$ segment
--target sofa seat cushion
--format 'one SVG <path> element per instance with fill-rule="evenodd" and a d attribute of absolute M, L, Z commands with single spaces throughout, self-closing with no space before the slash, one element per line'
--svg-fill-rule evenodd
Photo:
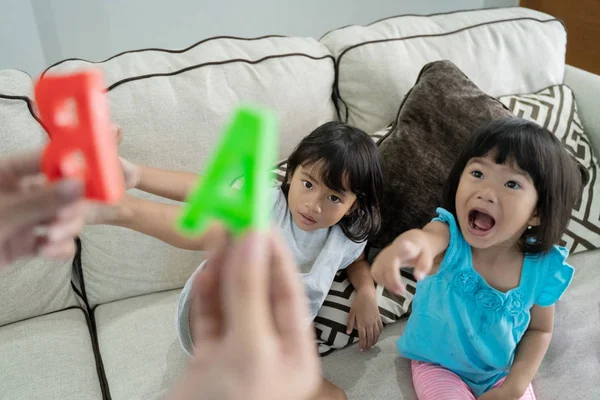
<path fill-rule="evenodd" d="M 73 308 L 0 327 L 0 399 L 23 399 L 90 400 L 103 398 L 86 315 L 81 308 Z"/>
<path fill-rule="evenodd" d="M 575 274 L 571 285 L 561 300 L 556 304 L 555 325 L 552 342 L 533 384 L 537 399 L 600 399 L 600 295 L 598 291 L 600 284 L 600 249 L 576 254 L 570 257 L 568 261 L 575 269 Z"/>
<path fill-rule="evenodd" d="M 98 342 L 108 386 L 112 400 L 162 399 L 183 371 L 187 356 L 180 346 L 175 327 L 176 305 L 180 290 L 175 290 L 127 299 L 98 306 L 94 312 L 98 336 Z"/>
<path fill-rule="evenodd" d="M 404 330 L 406 318 L 398 322 L 385 327 L 376 346 L 365 352 L 360 352 L 357 344 L 337 351 L 326 357 L 322 358 L 323 376 L 337 385 L 344 389 L 349 399 L 392 399 L 396 400 L 407 399 L 416 399 L 411 376 L 410 361 L 399 357 L 396 348 L 396 341 Z"/>

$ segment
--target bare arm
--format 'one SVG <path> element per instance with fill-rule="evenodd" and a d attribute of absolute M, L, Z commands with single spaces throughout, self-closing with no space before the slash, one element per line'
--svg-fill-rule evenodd
<path fill-rule="evenodd" d="M 181 202 L 185 200 L 188 194 L 195 186 L 199 176 L 193 173 L 174 171 L 170 171 L 158 169 L 147 166 L 139 166 L 139 181 L 137 189 L 166 198 Z"/>
<path fill-rule="evenodd" d="M 225 229 L 222 225 L 215 223 L 200 237 L 190 237 L 180 234 L 175 227 L 176 221 L 181 211 L 181 206 L 167 204 L 141 199 L 131 196 L 126 196 L 119 206 L 119 211 L 109 220 L 102 223 L 128 228 L 144 234 L 149 235 L 175 247 L 191 250 L 209 250 L 215 248 L 226 239 L 227 234 Z"/>
<path fill-rule="evenodd" d="M 533 380 L 548 349 L 552 336 L 554 320 L 554 306 L 548 307 L 541 307 L 535 304 L 531 310 L 531 321 L 529 327 L 518 345 L 514 361 L 507 377 L 502 386 L 512 398 L 518 399 L 524 394 L 528 386 Z"/>
<path fill-rule="evenodd" d="M 348 277 L 350 282 L 357 292 L 367 291 L 375 293 L 375 287 L 373 279 L 370 272 L 370 267 L 369 263 L 366 259 L 364 251 L 355 262 L 348 266 L 347 271 Z"/>
<path fill-rule="evenodd" d="M 425 235 L 425 239 L 429 244 L 432 257 L 435 258 L 444 252 L 445 252 L 448 247 L 450 238 L 450 233 L 449 228 L 447 224 L 439 221 L 434 221 L 429 223 L 422 229 L 422 233 Z"/>
<path fill-rule="evenodd" d="M 347 271 L 348 277 L 356 292 L 348 318 L 347 334 L 350 334 L 356 327 L 359 335 L 359 350 L 366 351 L 376 344 L 383 328 L 382 322 L 377 302 L 377 295 L 375 285 L 370 272 L 370 267 L 364 253 L 352 264 L 348 267 Z"/>

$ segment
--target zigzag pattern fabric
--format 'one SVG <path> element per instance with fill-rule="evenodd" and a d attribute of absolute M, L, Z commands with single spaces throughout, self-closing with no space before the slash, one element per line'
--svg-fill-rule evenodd
<path fill-rule="evenodd" d="M 562 238 L 563 244 L 573 253 L 600 248 L 600 168 L 589 139 L 586 135 L 578 115 L 576 102 L 572 91 L 567 85 L 557 85 L 545 89 L 537 93 L 524 95 L 506 96 L 499 98 L 515 115 L 535 122 L 547 129 L 559 138 L 571 154 L 588 170 L 589 179 L 583 190 L 581 201 L 573 209 L 567 232 Z"/>

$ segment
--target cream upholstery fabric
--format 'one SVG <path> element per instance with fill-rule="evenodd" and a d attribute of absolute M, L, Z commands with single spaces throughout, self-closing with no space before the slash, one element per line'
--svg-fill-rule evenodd
<path fill-rule="evenodd" d="M 81 309 L 72 309 L 55 313 L 0 327 L 0 399 L 87 400 L 102 400 L 102 394 L 98 378 L 90 334 L 84 313 Z"/>
<path fill-rule="evenodd" d="M 42 260 L 23 260 L 12 266 L 12 271 L 0 272 L 0 326 L 2 325 L 62 309 L 69 306 L 78 305 L 71 287 L 71 262 L 55 263 Z M 32 94 L 32 85 L 31 78 L 23 72 L 16 70 L 0 70 L 0 155 L 37 149 L 45 143 L 47 135 L 40 125 L 33 117 L 28 107 L 27 98 Z"/>
<path fill-rule="evenodd" d="M 332 31 L 320 40 L 331 50 L 337 60 L 337 95 L 342 119 L 367 131 L 373 131 L 392 122 L 399 105 L 406 94 L 414 84 L 421 69 L 425 64 L 442 59 L 450 60 L 486 93 L 495 97 L 503 95 L 534 92 L 549 86 L 562 83 L 565 65 L 566 34 L 563 24 L 551 16 L 523 8 L 468 11 L 428 16 L 402 16 L 383 20 L 367 26 L 352 26 Z"/>
<path fill-rule="evenodd" d="M 335 118 L 335 109 L 331 97 L 334 78 L 333 58 L 325 46 L 313 39 L 297 38 L 267 37 L 254 40 L 216 38 L 205 41 L 183 52 L 172 52 L 153 50 L 128 53 L 98 64 L 76 61 L 67 61 L 51 69 L 50 74 L 92 67 L 101 68 L 105 73 L 113 117 L 124 128 L 124 141 L 120 153 L 131 161 L 165 169 L 201 171 L 235 106 L 248 102 L 275 108 L 280 120 L 280 157 L 286 157 L 297 143 L 319 125 Z M 83 233 L 83 267 L 87 293 L 93 305 L 141 294 L 180 287 L 204 258 L 202 254 L 174 249 L 148 237 L 121 229 L 94 226 Z"/>
<path fill-rule="evenodd" d="M 183 370 L 187 356 L 181 348 L 175 330 L 176 305 L 179 294 L 179 290 L 148 295 L 101 305 L 95 311 L 100 352 L 104 366 L 112 400 L 143 400 L 162 399 Z"/>

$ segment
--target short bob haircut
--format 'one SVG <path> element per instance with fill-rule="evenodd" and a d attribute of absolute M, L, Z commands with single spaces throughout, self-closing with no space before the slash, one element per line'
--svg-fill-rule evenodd
<path fill-rule="evenodd" d="M 466 142 L 449 175 L 443 193 L 442 206 L 456 217 L 456 195 L 462 173 L 470 159 L 493 154 L 497 164 L 512 164 L 527 172 L 533 181 L 538 195 L 537 214 L 540 219 L 540 225 L 525 231 L 518 244 L 521 252 L 533 254 L 547 252 L 553 245 L 558 244 L 568 225 L 573 207 L 580 197 L 582 188 L 582 181 L 586 180 L 585 174 L 562 144 L 552 133 L 533 122 L 519 118 L 507 118 L 493 121 L 480 129 Z"/>
<path fill-rule="evenodd" d="M 351 213 L 343 217 L 338 224 L 346 236 L 351 240 L 358 243 L 364 241 L 370 236 L 378 232 L 381 226 L 380 203 L 383 191 L 383 176 L 379 152 L 373 140 L 363 131 L 340 122 L 328 122 L 317 128 L 301 141 L 289 157 L 287 163 L 287 172 L 282 185 L 282 189 L 287 197 L 289 190 L 289 183 L 297 167 L 317 164 L 320 169 L 322 182 L 333 191 L 347 190 L 355 194 L 357 198 Z"/>

